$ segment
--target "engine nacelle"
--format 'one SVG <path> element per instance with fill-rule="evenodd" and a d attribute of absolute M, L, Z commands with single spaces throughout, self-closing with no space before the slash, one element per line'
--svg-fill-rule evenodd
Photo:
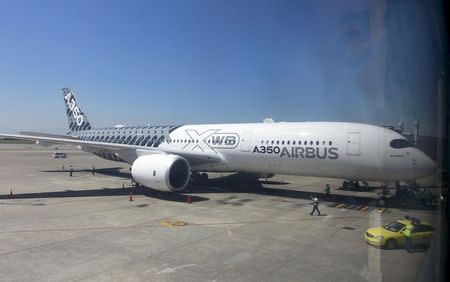
<path fill-rule="evenodd" d="M 145 155 L 137 158 L 132 165 L 131 169 L 131 173 L 134 180 L 135 181 L 147 187 L 162 191 L 179 191 L 183 189 L 188 185 L 191 172 L 189 162 L 184 158 L 176 155 L 166 154 L 155 154 L 151 155 Z"/>

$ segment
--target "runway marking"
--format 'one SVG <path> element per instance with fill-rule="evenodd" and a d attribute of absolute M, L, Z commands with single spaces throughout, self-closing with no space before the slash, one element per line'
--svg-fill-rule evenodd
<path fill-rule="evenodd" d="M 184 265 L 177 267 L 173 268 L 167 267 L 164 269 L 156 273 L 159 275 L 160 274 L 172 273 L 175 272 L 180 269 L 188 267 L 197 266 L 197 264 L 186 264 L 188 265 Z"/>
<path fill-rule="evenodd" d="M 346 206 L 346 204 L 340 204 L 335 207 L 337 208 L 342 208 Z"/>
<path fill-rule="evenodd" d="M 361 211 L 365 211 L 369 209 L 369 206 L 368 205 L 364 206 L 361 210 Z"/>

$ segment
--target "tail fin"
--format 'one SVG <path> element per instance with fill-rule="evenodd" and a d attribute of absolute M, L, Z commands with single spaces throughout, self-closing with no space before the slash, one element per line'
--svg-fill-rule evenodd
<path fill-rule="evenodd" d="M 72 91 L 68 88 L 63 88 L 64 101 L 66 105 L 66 112 L 68 117 L 69 127 L 71 132 L 81 131 L 86 130 L 91 130 L 92 128 L 88 121 L 86 116 L 78 104 L 74 95 Z"/>

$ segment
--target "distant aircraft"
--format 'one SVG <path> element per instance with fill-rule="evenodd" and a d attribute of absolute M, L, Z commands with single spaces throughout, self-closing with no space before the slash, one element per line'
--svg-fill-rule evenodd
<path fill-rule="evenodd" d="M 342 122 L 278 122 L 226 124 L 137 126 L 137 127 L 120 126 L 96 129 L 92 127 L 77 101 L 72 91 L 68 88 L 63 88 L 63 94 L 70 131 L 67 135 L 59 135 L 25 132 L 16 135 L 0 133 L 0 137 L 18 139 L 33 140 L 43 145 L 60 144 L 78 145 L 81 149 L 108 160 L 125 162 L 131 165 L 131 174 L 134 181 L 147 187 L 163 191 L 181 191 L 187 186 L 191 178 L 196 179 L 208 178 L 206 172 L 241 172 L 260 177 L 269 177 L 275 174 L 284 174 L 336 178 L 352 181 L 366 180 L 383 182 L 411 180 L 432 174 L 435 169 L 434 161 L 421 151 L 411 146 L 405 137 L 394 131 L 373 125 Z"/>

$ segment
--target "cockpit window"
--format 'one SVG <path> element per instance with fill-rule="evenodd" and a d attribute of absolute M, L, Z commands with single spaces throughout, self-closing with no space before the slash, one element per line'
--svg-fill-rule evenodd
<path fill-rule="evenodd" d="M 390 147 L 396 149 L 400 149 L 404 148 L 409 147 L 411 146 L 407 139 L 393 139 L 390 143 Z"/>

